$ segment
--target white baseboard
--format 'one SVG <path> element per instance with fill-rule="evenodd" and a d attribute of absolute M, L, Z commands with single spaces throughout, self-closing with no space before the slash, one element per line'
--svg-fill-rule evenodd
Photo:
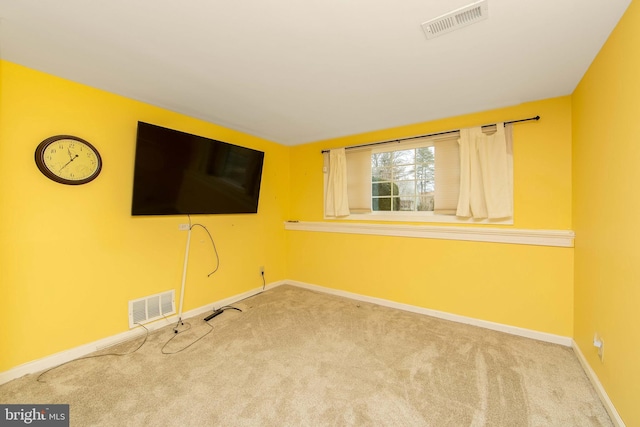
<path fill-rule="evenodd" d="M 572 338 L 471 318 L 430 309 L 399 303 L 392 301 L 324 287 L 293 280 L 281 280 L 267 285 L 265 289 L 270 289 L 287 284 L 316 291 L 388 307 L 421 314 L 456 322 L 476 326 L 520 336 L 570 347 L 573 343 Z M 29 362 L 11 369 L 0 374 L 0 385 L 24 375 L 42 371 L 99 350 L 139 337 L 143 333 L 137 328 L 51 355 L 35 361 Z M 200 315 L 212 310 L 212 308 L 232 304 L 261 292 L 262 288 L 258 288 L 187 311 L 183 313 L 183 319 Z M 177 315 L 166 318 L 145 325 L 151 332 L 158 329 L 177 322 Z"/>
<path fill-rule="evenodd" d="M 586 374 L 599 396 L 612 421 L 616 427 L 625 427 L 625 424 L 613 404 L 596 374 L 587 361 L 576 342 L 572 339 L 572 347 Z"/>
<path fill-rule="evenodd" d="M 392 301 L 348 292 L 324 287 L 297 281 L 288 280 L 274 285 L 289 284 L 307 289 L 335 295 L 388 307 L 430 316 L 459 323 L 467 324 L 510 334 L 565 346 L 571 347 L 573 341 L 571 337 L 556 335 L 498 323 L 458 315 Z"/>
<path fill-rule="evenodd" d="M 4 372 L 0 372 L 0 385 L 25 375 L 42 371 L 59 365 L 84 356 L 93 352 L 98 351 L 142 336 L 147 332 L 140 328 L 136 328 L 67 350 L 33 361 L 23 364 Z M 224 299 L 220 300 L 192 310 L 183 313 L 182 318 L 185 319 L 196 316 L 212 311 L 213 307 L 220 307 L 232 304 L 261 292 L 263 288 L 258 288 Z M 177 314 L 144 325 L 150 332 L 172 324 L 177 324 L 178 320 Z"/>
<path fill-rule="evenodd" d="M 586 374 L 592 383 L 611 418 L 613 423 L 618 427 L 626 427 L 595 373 L 586 360 L 575 341 L 571 338 L 517 327 L 481 320 L 377 298 L 329 288 L 293 280 L 282 280 L 266 285 L 265 289 L 270 289 L 287 284 L 311 290 L 425 315 L 456 322 L 485 328 L 510 334 L 565 346 L 572 347 Z M 0 373 L 0 385 L 20 377 L 45 370 L 86 355 L 144 335 L 144 331 L 137 328 L 51 355 L 16 367 L 4 372 Z M 258 288 L 193 309 L 183 313 L 183 319 L 201 315 L 210 311 L 214 308 L 232 304 L 260 293 L 263 288 Z M 150 332 L 178 322 L 177 314 L 169 317 L 145 325 Z"/>
<path fill-rule="evenodd" d="M 492 322 L 467 317 L 386 300 L 301 282 L 289 280 L 275 283 L 270 287 L 288 284 L 311 290 L 344 297 L 352 299 L 430 316 L 460 323 L 472 325 L 532 339 L 572 347 L 585 372 L 599 396 L 612 421 L 616 427 L 625 427 L 624 423 L 594 371 L 588 363 L 573 338 L 556 335 Z"/>

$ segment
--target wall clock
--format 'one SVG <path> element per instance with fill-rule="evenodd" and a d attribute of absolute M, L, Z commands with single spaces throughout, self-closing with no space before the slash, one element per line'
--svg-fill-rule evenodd
<path fill-rule="evenodd" d="M 47 177 L 56 182 L 69 185 L 85 184 L 95 179 L 100 173 L 102 166 L 102 161 L 98 150 L 90 143 L 80 138 L 69 135 L 57 135 L 46 139 L 39 144 L 35 151 L 35 162 L 40 171 Z"/>

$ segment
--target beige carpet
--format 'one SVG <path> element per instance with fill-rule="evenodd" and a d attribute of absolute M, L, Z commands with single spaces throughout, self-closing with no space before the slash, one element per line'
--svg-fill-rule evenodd
<path fill-rule="evenodd" d="M 110 356 L 76 361 L 46 373 L 38 383 L 36 373 L 0 386 L 0 403 L 70 403 L 71 426 L 343 426 L 347 425 L 386 426 L 611 426 L 611 421 L 571 349 L 559 346 L 288 286 L 281 286 L 236 304 L 243 312 L 229 310 L 210 321 L 212 332 L 183 351 L 168 356 L 161 351 L 176 352 L 211 330 L 201 318 L 186 320 L 193 328 L 174 336 L 171 327 L 154 332 L 137 352 L 121 357 Z M 141 338 L 103 352 L 128 352 L 141 343 Z"/>

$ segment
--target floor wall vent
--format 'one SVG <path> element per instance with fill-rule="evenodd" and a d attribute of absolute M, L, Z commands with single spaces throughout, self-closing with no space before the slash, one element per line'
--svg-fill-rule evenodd
<path fill-rule="evenodd" d="M 486 19 L 488 18 L 488 0 L 481 0 L 464 7 L 455 10 L 425 22 L 421 25 L 428 40 Z"/>
<path fill-rule="evenodd" d="M 132 329 L 138 324 L 144 324 L 170 315 L 175 314 L 175 290 L 169 291 L 129 301 L 129 328 Z"/>

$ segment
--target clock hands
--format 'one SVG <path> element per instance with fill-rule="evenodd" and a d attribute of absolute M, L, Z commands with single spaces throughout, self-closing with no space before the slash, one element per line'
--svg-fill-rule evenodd
<path fill-rule="evenodd" d="M 46 139 L 37 146 L 35 152 L 35 161 L 38 168 L 46 177 L 58 183 L 71 185 L 84 184 L 94 180 L 100 173 L 102 164 L 100 155 L 97 149 L 84 139 L 69 135 L 57 135 Z"/>
<path fill-rule="evenodd" d="M 70 164 L 72 162 L 76 159 L 75 158 L 79 157 L 79 156 L 77 153 L 74 157 L 70 157 L 72 158 L 58 170 L 60 171 Z"/>

